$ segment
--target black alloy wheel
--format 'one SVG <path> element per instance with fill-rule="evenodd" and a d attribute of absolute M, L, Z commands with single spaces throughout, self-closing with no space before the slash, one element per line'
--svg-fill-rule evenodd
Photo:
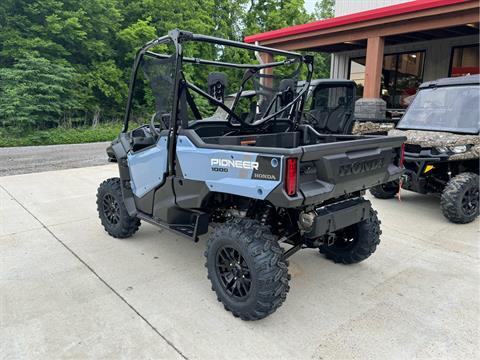
<path fill-rule="evenodd" d="M 102 203 L 103 205 L 103 211 L 105 215 L 106 220 L 112 225 L 117 225 L 120 219 L 120 214 L 119 205 L 115 198 L 112 195 L 108 193 L 104 195 Z"/>
<path fill-rule="evenodd" d="M 251 288 L 252 280 L 250 270 L 247 263 L 238 250 L 230 246 L 224 246 L 218 250 L 216 266 L 218 275 L 221 280 L 223 287 L 227 294 L 237 299 L 242 299 L 248 297 Z"/>
<path fill-rule="evenodd" d="M 471 216 L 477 213 L 479 204 L 479 189 L 477 188 L 471 188 L 466 191 L 462 200 L 462 209 L 466 216 Z"/>

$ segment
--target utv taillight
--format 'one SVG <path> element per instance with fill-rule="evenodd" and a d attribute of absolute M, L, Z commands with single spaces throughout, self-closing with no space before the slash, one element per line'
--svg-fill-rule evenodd
<path fill-rule="evenodd" d="M 295 196 L 297 191 L 297 159 L 295 158 L 287 158 L 286 163 L 285 185 L 285 189 L 288 195 L 291 196 Z"/>
<path fill-rule="evenodd" d="M 405 153 L 405 145 L 404 142 L 401 146 L 400 158 L 399 163 L 399 167 L 402 168 L 403 168 Z"/>

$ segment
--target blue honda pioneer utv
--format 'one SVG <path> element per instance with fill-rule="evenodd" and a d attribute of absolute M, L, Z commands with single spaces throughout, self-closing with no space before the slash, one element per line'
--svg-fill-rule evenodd
<path fill-rule="evenodd" d="M 205 251 L 207 272 L 219 300 L 236 316 L 246 320 L 261 319 L 274 312 L 284 301 L 289 289 L 288 258 L 301 248 L 317 248 L 331 260 L 346 264 L 361 262 L 373 253 L 380 241 L 380 223 L 369 201 L 363 198 L 365 190 L 373 186 L 398 179 L 401 173 L 401 147 L 404 137 L 386 137 L 320 134 L 310 126 L 300 124 L 313 69 L 312 58 L 295 53 L 175 30 L 147 44 L 137 53 L 133 68 L 123 130 L 106 152 L 118 162 L 119 177 L 105 180 L 98 189 L 97 206 L 102 225 L 112 237 L 123 238 L 133 236 L 143 220 L 196 241 L 212 227 Z M 156 110 L 149 123 L 128 131 L 136 92 L 147 92 L 146 81 L 151 84 Z M 236 98 L 227 106 L 224 101 L 228 87 L 235 87 Z M 256 100 L 242 103 L 241 93 L 255 89 Z M 208 59 L 192 57 L 200 50 L 212 57 Z M 247 59 L 250 63 L 230 62 L 226 58 Z M 301 89 L 296 88 L 301 75 L 306 78 Z M 219 106 L 228 116 L 215 117 Z M 143 72 L 144 82 L 137 81 Z"/>

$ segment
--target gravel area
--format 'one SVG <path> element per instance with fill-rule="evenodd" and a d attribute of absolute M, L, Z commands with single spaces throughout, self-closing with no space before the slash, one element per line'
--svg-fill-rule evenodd
<path fill-rule="evenodd" d="M 107 156 L 105 150 L 110 142 L 99 142 L 97 143 L 75 144 L 60 145 L 38 146 L 16 147 L 0 148 L 0 176 L 4 176 L 56 170 L 72 168 L 77 168 L 98 165 L 105 165 L 107 162 Z"/>

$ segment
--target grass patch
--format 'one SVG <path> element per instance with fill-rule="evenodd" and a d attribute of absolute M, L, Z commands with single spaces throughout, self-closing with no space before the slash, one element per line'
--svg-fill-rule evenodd
<path fill-rule="evenodd" d="M 34 131 L 23 135 L 9 132 L 4 129 L 0 129 L 0 147 L 25 146 L 44 145 L 67 144 L 71 144 L 95 142 L 110 141 L 117 137 L 121 130 L 123 124 L 117 123 L 101 124 L 94 128 L 90 127 L 70 128 L 64 128 L 60 127 L 54 129 Z M 134 128 L 133 124 L 130 128 Z"/>

